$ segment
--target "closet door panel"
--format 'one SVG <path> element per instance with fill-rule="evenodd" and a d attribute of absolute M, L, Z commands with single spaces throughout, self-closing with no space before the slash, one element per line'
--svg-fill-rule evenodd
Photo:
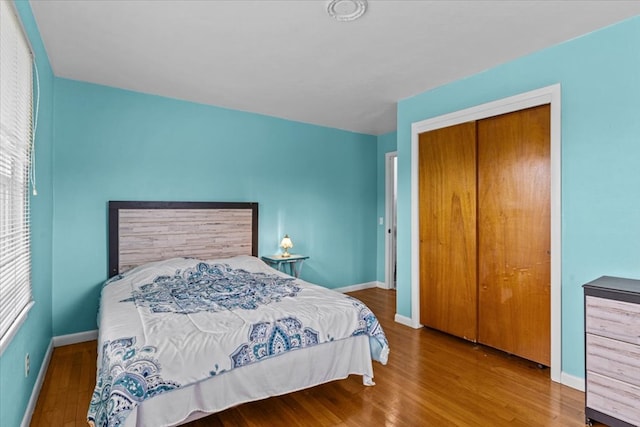
<path fill-rule="evenodd" d="M 549 106 L 545 105 L 478 121 L 478 289 L 479 293 L 478 340 L 482 343 L 548 366 L 550 365 L 550 131 Z"/>
<path fill-rule="evenodd" d="M 420 252 L 420 315 L 422 324 L 476 342 L 477 334 L 476 192 L 476 134 L 475 121 L 420 134 L 419 142 Z"/>

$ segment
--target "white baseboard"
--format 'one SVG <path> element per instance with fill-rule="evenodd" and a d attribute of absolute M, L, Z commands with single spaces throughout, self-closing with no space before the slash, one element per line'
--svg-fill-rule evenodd
<path fill-rule="evenodd" d="M 94 340 L 98 339 L 98 330 L 92 330 L 78 333 L 59 336 L 53 337 L 52 341 L 54 347 L 58 347 L 73 344 Z"/>
<path fill-rule="evenodd" d="M 395 288 L 389 287 L 387 286 L 386 282 L 380 281 L 376 281 L 372 283 L 375 283 L 377 287 L 382 289 L 389 290 L 395 290 Z"/>
<path fill-rule="evenodd" d="M 565 385 L 583 392 L 585 391 L 585 379 L 573 376 L 563 372 L 561 374 L 561 384 Z"/>
<path fill-rule="evenodd" d="M 48 368 L 53 350 L 53 340 L 50 342 L 41 365 L 39 372 L 32 390 L 32 392 L 20 427 L 29 427 L 37 402 Z"/>
<path fill-rule="evenodd" d="M 381 282 L 374 281 L 370 282 L 359 284 L 338 288 L 332 289 L 338 292 L 344 293 L 362 290 L 366 289 L 379 287 L 384 287 L 384 283 L 380 286 Z"/>
<path fill-rule="evenodd" d="M 564 385 L 575 389 L 584 392 L 585 390 L 585 379 L 578 377 L 562 372 L 561 375 L 560 383 Z M 416 329 L 420 328 L 424 325 L 414 322 L 411 318 L 397 314 L 396 313 L 394 321 L 398 323 Z"/>
<path fill-rule="evenodd" d="M 418 329 L 422 327 L 421 323 L 415 322 L 410 318 L 396 313 L 394 318 L 395 322 L 410 327 L 414 329 Z"/>
<path fill-rule="evenodd" d="M 29 427 L 37 402 L 50 362 L 54 347 L 58 347 L 97 339 L 98 335 L 98 331 L 96 330 L 78 333 L 58 336 L 52 338 L 47 349 L 37 377 L 33 387 L 31 395 L 21 423 L 21 427 Z"/>

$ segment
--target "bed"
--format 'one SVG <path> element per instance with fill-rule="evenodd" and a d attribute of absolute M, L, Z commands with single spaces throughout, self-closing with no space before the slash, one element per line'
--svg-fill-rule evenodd
<path fill-rule="evenodd" d="M 258 205 L 253 203 L 182 202 L 109 202 L 109 278 L 102 287 L 98 320 L 99 328 L 96 384 L 88 413 L 88 424 L 96 426 L 169 426 L 182 424 L 243 403 L 292 392 L 356 374 L 362 376 L 364 385 L 373 385 L 373 359 L 386 365 L 389 348 L 384 332 L 371 310 L 355 298 L 289 276 L 268 266 L 257 257 Z"/>

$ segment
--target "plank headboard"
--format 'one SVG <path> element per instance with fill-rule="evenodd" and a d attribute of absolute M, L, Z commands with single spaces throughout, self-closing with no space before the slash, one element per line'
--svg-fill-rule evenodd
<path fill-rule="evenodd" d="M 111 277 L 138 265 L 169 258 L 185 256 L 206 259 L 224 258 L 240 255 L 250 255 L 257 256 L 258 246 L 258 204 L 250 202 L 169 202 L 109 201 L 109 255 L 108 276 Z"/>

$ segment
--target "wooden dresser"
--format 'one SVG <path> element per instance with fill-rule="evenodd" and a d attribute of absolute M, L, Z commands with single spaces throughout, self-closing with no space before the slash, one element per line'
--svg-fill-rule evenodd
<path fill-rule="evenodd" d="M 586 422 L 597 421 L 613 427 L 622 426 L 640 426 L 640 280 L 604 276 L 584 285 L 585 305 L 585 357 L 586 399 L 585 410 Z"/>

